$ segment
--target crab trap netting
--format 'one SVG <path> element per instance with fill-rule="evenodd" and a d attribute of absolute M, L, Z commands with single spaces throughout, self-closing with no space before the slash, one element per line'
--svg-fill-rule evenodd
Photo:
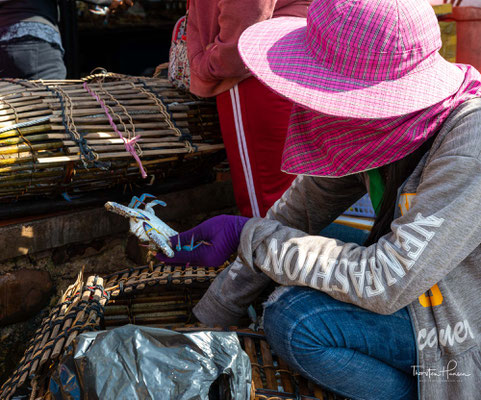
<path fill-rule="evenodd" d="M 159 264 L 120 271 L 105 277 L 90 276 L 85 281 L 81 272 L 76 282 L 69 287 L 41 324 L 33 336 L 18 367 L 0 389 L 0 398 L 9 400 L 16 396 L 34 399 L 52 399 L 50 388 L 51 378 L 62 362 L 62 357 L 71 350 L 76 338 L 82 333 L 103 330 L 110 330 L 129 324 L 147 327 L 172 329 L 179 332 L 220 331 L 235 332 L 242 348 L 247 355 L 250 362 L 252 380 L 250 399 L 255 400 L 281 400 L 285 399 L 306 400 L 335 400 L 339 398 L 303 378 L 272 351 L 263 334 L 247 317 L 241 326 L 227 329 L 207 328 L 195 320 L 192 310 L 213 280 L 225 267 L 211 268 L 196 266 L 174 266 Z M 212 398 L 229 399 L 229 391 L 225 389 L 226 382 L 218 382 L 220 389 Z M 260 302 L 255 307 L 261 312 Z"/>
<path fill-rule="evenodd" d="M 223 148 L 215 101 L 198 98 L 175 89 L 166 79 L 138 77 L 107 73 L 93 75 L 81 80 L 49 81 L 31 81 L 8 79 L 0 79 L 0 201 L 10 201 L 23 197 L 50 195 L 66 192 L 70 194 L 106 188 L 135 181 L 140 181 L 142 177 L 151 179 L 161 179 L 181 171 L 185 174 L 198 168 L 204 160 Z"/>

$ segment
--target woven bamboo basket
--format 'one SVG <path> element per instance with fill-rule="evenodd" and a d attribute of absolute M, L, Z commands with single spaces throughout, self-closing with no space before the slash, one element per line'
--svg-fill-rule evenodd
<path fill-rule="evenodd" d="M 53 195 L 64 192 L 69 194 L 101 189 L 153 177 L 161 178 L 177 170 L 194 170 L 201 160 L 223 148 L 215 102 L 197 98 L 176 89 L 166 79 L 137 77 L 102 72 L 80 80 L 46 81 L 0 80 L 0 201 L 9 201 L 24 197 L 40 195 Z"/>
<path fill-rule="evenodd" d="M 196 322 L 192 314 L 192 308 L 199 300 L 212 281 L 225 267 L 215 268 L 180 266 L 173 267 L 168 265 L 161 264 L 124 270 L 105 277 L 90 276 L 84 282 L 83 273 L 79 274 L 77 281 L 69 287 L 58 303 L 44 319 L 28 345 L 25 354 L 16 370 L 0 389 L 0 398 L 8 400 L 19 393 L 28 395 L 30 399 L 51 399 L 48 389 L 49 379 L 63 352 L 79 334 L 93 330 L 110 329 L 130 323 L 140 325 L 187 331 L 212 330 Z M 340 400 L 340 398 L 323 390 L 292 371 L 284 361 L 272 352 L 262 332 L 240 327 L 229 328 L 237 333 L 242 347 L 249 357 L 252 365 L 252 383 L 251 400 L 282 400 L 286 399 L 305 400 Z M 246 318 L 245 327 L 250 322 Z"/>

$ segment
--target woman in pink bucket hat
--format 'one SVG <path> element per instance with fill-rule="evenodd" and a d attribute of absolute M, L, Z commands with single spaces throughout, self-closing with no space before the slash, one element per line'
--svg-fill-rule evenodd
<path fill-rule="evenodd" d="M 355 399 L 480 399 L 481 365 L 481 266 L 481 75 L 473 66 L 447 63 L 438 53 L 441 43 L 436 16 L 426 0 L 314 0 L 306 18 L 278 18 L 251 26 L 242 35 L 238 46 L 243 60 L 256 77 L 275 92 L 295 102 L 283 154 L 282 170 L 299 176 L 264 218 L 216 217 L 181 235 L 186 242 L 193 236 L 211 242 L 213 246 L 200 246 L 191 253 L 179 252 L 172 261 L 218 266 L 238 246 L 238 258 L 218 276 L 193 312 L 204 324 L 228 326 L 237 323 L 254 299 L 274 281 L 280 285 L 265 304 L 263 324 L 267 338 L 275 352 L 308 379 L 343 396 Z M 319 232 L 368 191 L 378 216 L 367 242 L 361 245 L 320 236 Z"/>

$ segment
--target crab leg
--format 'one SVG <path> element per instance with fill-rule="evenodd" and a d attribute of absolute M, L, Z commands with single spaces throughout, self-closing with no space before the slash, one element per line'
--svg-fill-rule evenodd
<path fill-rule="evenodd" d="M 136 196 L 133 196 L 128 206 L 128 207 L 133 208 L 138 208 L 140 204 L 142 204 L 146 207 L 146 203 L 144 201 L 146 197 L 153 198 L 155 198 L 156 197 L 152 195 L 147 193 L 145 193 L 141 195 L 140 198 Z"/>
<path fill-rule="evenodd" d="M 178 232 L 177 236 L 178 240 L 177 241 L 176 247 L 176 251 L 181 251 L 182 249 L 181 241 L 180 239 L 180 235 Z"/>

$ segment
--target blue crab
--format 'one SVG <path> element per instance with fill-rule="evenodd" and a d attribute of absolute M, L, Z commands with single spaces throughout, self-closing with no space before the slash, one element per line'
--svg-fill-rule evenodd
<path fill-rule="evenodd" d="M 105 203 L 105 208 L 110 211 L 130 219 L 130 231 L 142 241 L 149 242 L 149 248 L 153 250 L 160 250 L 169 257 L 173 257 L 174 253 L 171 242 L 169 238 L 179 233 L 171 228 L 154 214 L 153 207 L 159 205 L 166 206 L 165 202 L 158 200 L 152 195 L 145 193 L 139 197 L 133 196 L 128 206 L 121 205 L 115 202 L 109 202 Z M 147 203 L 143 201 L 147 198 L 152 198 L 153 200 Z M 143 209 L 139 208 L 141 204 L 145 205 Z"/>

